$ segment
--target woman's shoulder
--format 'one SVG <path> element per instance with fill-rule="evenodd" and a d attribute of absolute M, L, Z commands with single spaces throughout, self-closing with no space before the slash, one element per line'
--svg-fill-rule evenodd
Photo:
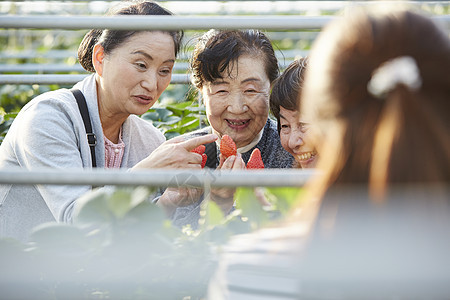
<path fill-rule="evenodd" d="M 30 108 L 39 105 L 43 108 L 52 109 L 59 109 L 62 107 L 71 106 L 71 107 L 76 105 L 76 101 L 72 94 L 70 90 L 66 89 L 58 89 L 58 90 L 46 92 L 37 96 L 28 102 L 28 103 L 21 109 L 25 111 Z"/>
<path fill-rule="evenodd" d="M 49 121 L 68 123 L 72 122 L 76 114 L 79 114 L 77 103 L 69 89 L 58 89 L 60 90 L 50 91 L 37 96 L 27 103 L 20 111 L 16 119 L 18 121 L 25 118 L 40 126 Z M 31 124 L 30 124 L 32 126 L 36 126 Z"/>
<path fill-rule="evenodd" d="M 264 229 L 250 234 L 234 236 L 224 248 L 217 271 L 209 286 L 209 295 L 219 297 L 213 299 L 245 299 L 250 296 L 256 297 L 260 296 L 269 299 L 277 299 L 283 295 L 288 299 L 299 294 L 299 283 L 296 272 L 297 268 L 293 267 L 297 264 L 302 250 L 303 235 L 299 227 L 295 226 Z"/>

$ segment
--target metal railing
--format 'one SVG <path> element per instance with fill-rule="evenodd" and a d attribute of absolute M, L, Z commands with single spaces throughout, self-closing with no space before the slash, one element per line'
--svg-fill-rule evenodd
<path fill-rule="evenodd" d="M 96 186 L 113 185 L 140 186 L 167 187 L 203 187 L 207 185 L 211 187 L 234 187 L 238 186 L 251 187 L 256 187 L 260 186 L 269 187 L 300 187 L 304 185 L 310 177 L 317 173 L 317 170 L 307 169 L 276 169 L 254 170 L 230 171 L 222 171 L 207 169 L 198 170 L 186 169 L 156 169 L 130 172 L 123 169 L 116 170 L 106 169 L 94 169 L 90 170 L 74 169 L 70 170 L 64 169 L 42 169 L 36 170 L 14 169 L 0 169 L 0 184 L 19 184 L 28 185 L 41 184 L 64 185 L 92 185 Z"/>
<path fill-rule="evenodd" d="M 68 84 L 73 84 L 84 79 L 86 77 L 90 74 L 75 74 L 71 75 L 61 74 L 23 74 L 17 75 L 0 75 L 0 84 L 44 84 L 42 85 L 57 84 L 61 85 Z M 190 76 L 187 74 L 173 74 L 172 77 L 171 84 L 188 84 L 190 81 Z"/>
<path fill-rule="evenodd" d="M 83 29 L 96 29 L 147 30 L 176 30 L 180 29 L 189 30 L 208 30 L 212 28 L 221 29 L 238 29 L 255 28 L 276 30 L 320 29 L 336 17 L 328 16 L 317 16 L 313 17 L 301 16 L 216 16 L 213 17 L 205 16 L 139 16 L 141 15 L 104 17 L 94 16 L 58 16 L 50 15 L 28 16 L 7 15 L 0 18 L 0 28 L 57 29 L 68 29 L 72 30 Z"/>

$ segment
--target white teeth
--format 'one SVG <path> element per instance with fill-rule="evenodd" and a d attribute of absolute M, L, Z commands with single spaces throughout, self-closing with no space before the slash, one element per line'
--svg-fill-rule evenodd
<path fill-rule="evenodd" d="M 313 152 L 307 152 L 309 153 L 304 153 L 299 155 L 300 160 L 307 160 L 309 159 L 314 155 L 316 154 Z"/>
<path fill-rule="evenodd" d="M 245 121 L 240 122 L 236 122 L 228 121 L 230 124 L 235 125 L 242 125 L 246 123 Z"/>

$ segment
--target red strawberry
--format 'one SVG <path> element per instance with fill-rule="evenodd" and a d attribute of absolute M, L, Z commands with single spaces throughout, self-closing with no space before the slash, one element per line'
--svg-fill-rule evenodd
<path fill-rule="evenodd" d="M 204 168 L 206 164 L 207 159 L 207 155 L 204 153 L 200 154 L 202 155 L 202 160 L 201 167 Z"/>
<path fill-rule="evenodd" d="M 192 152 L 200 154 L 203 154 L 206 148 L 204 145 L 200 145 L 198 146 L 192 150 L 190 151 Z"/>
<path fill-rule="evenodd" d="M 223 135 L 220 142 L 220 151 L 222 155 L 223 155 L 225 159 L 229 157 L 237 154 L 237 150 L 236 145 L 230 136 L 226 135 Z"/>
<path fill-rule="evenodd" d="M 264 164 L 261 157 L 261 153 L 259 149 L 257 148 L 255 148 L 251 154 L 251 155 L 247 164 L 247 169 L 264 169 Z"/>

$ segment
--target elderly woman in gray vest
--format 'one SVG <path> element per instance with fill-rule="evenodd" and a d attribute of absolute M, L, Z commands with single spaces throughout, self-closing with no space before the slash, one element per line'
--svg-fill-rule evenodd
<path fill-rule="evenodd" d="M 281 145 L 277 130 L 277 122 L 269 118 L 269 97 L 272 84 L 279 74 L 278 63 L 271 42 L 262 32 L 255 30 L 211 30 L 200 38 L 195 47 L 191 61 L 192 77 L 192 82 L 201 94 L 206 108 L 206 113 L 210 126 L 196 132 L 187 134 L 186 139 L 214 133 L 219 137 L 218 141 L 207 144 L 205 153 L 209 156 L 205 166 L 215 169 L 244 169 L 255 147 L 260 150 L 265 168 L 288 168 L 292 167 L 294 159 Z M 176 208 L 173 217 L 175 224 L 181 226 L 189 223 L 195 228 L 202 196 L 201 191 L 169 189 L 172 193 L 172 202 Z M 228 213 L 233 207 L 233 189 L 212 189 L 211 199 L 217 203 L 224 213 Z M 225 135 L 230 136 L 236 144 L 238 154 L 224 159 L 220 152 L 220 139 Z M 180 203 L 195 203 L 185 206 Z"/>

